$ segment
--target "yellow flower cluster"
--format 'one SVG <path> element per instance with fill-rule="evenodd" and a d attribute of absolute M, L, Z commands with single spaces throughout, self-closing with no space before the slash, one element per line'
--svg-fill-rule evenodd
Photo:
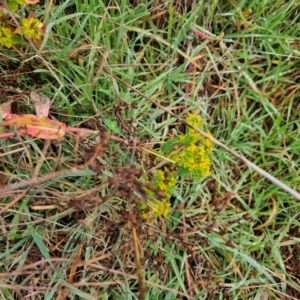
<path fill-rule="evenodd" d="M 186 121 L 190 124 L 198 128 L 202 128 L 203 124 L 202 118 L 198 115 L 194 114 L 188 114 L 186 118 Z M 187 130 L 186 135 L 189 136 L 192 142 L 197 142 L 201 136 L 201 135 L 192 129 L 193 128 L 188 127 Z"/>
<path fill-rule="evenodd" d="M 27 37 L 31 39 L 37 40 L 41 40 L 44 34 L 43 27 L 43 23 L 38 20 L 38 19 L 34 17 L 30 17 L 26 19 L 22 19 L 22 24 L 21 29 L 19 28 L 17 29 L 17 33 L 22 34 L 20 35 L 26 34 Z"/>
<path fill-rule="evenodd" d="M 13 35 L 10 29 L 9 28 L 5 28 L 0 26 L 0 47 L 3 46 L 7 46 L 5 47 L 10 48 L 12 46 L 13 42 Z"/>
<path fill-rule="evenodd" d="M 181 152 L 175 157 L 175 159 L 178 165 L 179 165 L 185 169 L 191 174 L 195 175 L 196 177 L 205 176 L 209 176 L 210 174 L 211 161 L 209 156 L 206 150 L 204 145 L 202 145 L 196 146 L 195 144 L 191 144 L 188 146 Z"/>
<path fill-rule="evenodd" d="M 153 206 L 152 211 L 153 209 L 153 213 L 156 217 L 160 216 L 163 216 L 164 218 L 168 218 L 169 215 L 171 210 L 171 204 L 168 199 L 163 199 L 165 200 L 159 201 L 157 200 L 152 202 Z"/>
<path fill-rule="evenodd" d="M 155 186 L 158 190 L 159 190 L 163 192 L 167 195 L 167 197 L 171 196 L 173 189 L 177 181 L 173 173 L 169 172 L 169 171 L 165 169 L 163 170 L 158 170 L 155 175 L 155 181 L 156 179 Z"/>
<path fill-rule="evenodd" d="M 180 172 L 182 176 L 188 174 L 193 175 L 197 179 L 206 176 L 210 176 L 210 170 L 212 162 L 209 155 L 213 150 L 213 146 L 210 140 L 209 140 L 191 128 L 187 128 L 186 134 L 178 136 L 178 139 L 180 146 L 179 150 L 175 152 L 172 157 L 176 162 L 181 169 Z M 191 124 L 198 128 L 202 128 L 203 124 L 200 116 L 193 114 L 189 114 L 186 119 Z"/>
<path fill-rule="evenodd" d="M 148 205 L 143 204 L 141 207 L 142 213 L 142 217 L 145 219 L 151 219 L 151 216 L 157 217 L 162 216 L 167 219 L 171 210 L 171 206 L 170 199 L 173 189 L 177 181 L 174 173 L 172 173 L 165 169 L 166 170 L 159 170 L 155 173 L 154 178 L 155 181 L 154 186 L 157 191 L 164 193 L 165 197 L 161 200 L 156 199 L 154 192 L 150 192 L 150 196 L 148 200 Z"/>
<path fill-rule="evenodd" d="M 171 207 L 170 198 L 177 181 L 177 176 L 187 176 L 192 175 L 196 181 L 197 180 L 204 176 L 209 176 L 212 162 L 211 163 L 210 155 L 213 150 L 213 146 L 212 142 L 191 128 L 187 128 L 186 133 L 181 135 L 176 138 L 167 141 L 162 148 L 163 152 L 170 155 L 169 157 L 175 162 L 179 169 L 175 171 L 171 171 L 167 169 L 159 170 L 154 174 L 154 184 L 155 190 L 163 193 L 163 198 L 160 202 L 155 192 L 149 190 L 149 198 L 147 204 L 141 204 L 142 217 L 147 220 L 149 220 L 153 217 L 157 217 L 162 216 L 167 218 L 170 213 Z M 186 119 L 188 123 L 198 128 L 203 129 L 203 125 L 202 118 L 196 114 L 189 114 Z"/>

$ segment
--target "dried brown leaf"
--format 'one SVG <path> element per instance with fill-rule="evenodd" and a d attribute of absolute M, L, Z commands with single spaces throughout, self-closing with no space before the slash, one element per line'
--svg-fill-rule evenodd
<path fill-rule="evenodd" d="M 43 94 L 34 92 L 35 91 L 31 91 L 30 98 L 30 100 L 34 106 L 36 113 L 37 116 L 41 118 L 47 118 L 49 113 L 51 102 L 49 98 Z"/>
<path fill-rule="evenodd" d="M 14 100 L 12 100 L 1 104 L 0 107 L 0 115 L 2 115 L 2 119 L 4 119 L 8 117 L 11 113 L 11 105 L 13 101 Z"/>

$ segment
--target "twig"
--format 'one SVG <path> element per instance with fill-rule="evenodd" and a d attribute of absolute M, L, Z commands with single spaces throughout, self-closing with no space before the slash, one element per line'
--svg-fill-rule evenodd
<path fill-rule="evenodd" d="M 135 259 L 136 267 L 137 268 L 136 271 L 138 279 L 139 291 L 139 300 L 144 300 L 145 298 L 145 289 L 143 284 L 143 280 L 141 263 L 139 249 L 138 243 L 138 239 L 136 229 L 133 225 L 132 229 L 134 246 Z"/>
<path fill-rule="evenodd" d="M 33 178 L 36 178 L 37 177 L 39 173 L 43 163 L 45 160 L 46 155 L 49 147 L 50 145 L 50 140 L 46 140 L 44 147 L 42 151 L 42 155 L 38 160 L 33 174 Z M 59 160 L 59 155 L 58 158 Z"/>
<path fill-rule="evenodd" d="M 66 130 L 66 132 L 77 134 L 80 136 L 85 136 L 94 134 L 98 134 L 101 132 L 83 128 L 71 127 L 67 127 Z M 124 143 L 126 145 L 132 145 L 132 142 L 129 141 L 113 135 L 108 135 L 109 139 L 114 140 L 118 142 Z"/>
<path fill-rule="evenodd" d="M 26 195 L 29 190 L 30 189 L 27 189 L 25 190 L 12 201 L 5 206 L 5 207 L 0 210 L 0 215 L 15 204 L 19 201 Z"/>
<path fill-rule="evenodd" d="M 4 239 L 7 243 L 9 242 L 8 239 L 8 234 L 7 225 L 4 219 L 4 217 L 3 219 L 1 215 L 0 215 L 0 221 L 1 225 L 2 233 Z"/>

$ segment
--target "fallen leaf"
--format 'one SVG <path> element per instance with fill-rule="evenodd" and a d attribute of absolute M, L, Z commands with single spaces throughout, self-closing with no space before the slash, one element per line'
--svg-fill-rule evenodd
<path fill-rule="evenodd" d="M 0 121 L 2 116 L 2 119 L 4 119 L 10 116 L 11 112 L 11 105 L 13 101 L 14 100 L 12 100 L 1 104 L 0 107 Z"/>
<path fill-rule="evenodd" d="M 27 5 L 30 4 L 35 4 L 39 2 L 39 0 L 25 0 L 25 2 Z"/>
<path fill-rule="evenodd" d="M 268 300 L 269 299 L 268 294 L 269 293 L 265 290 L 263 290 L 259 296 L 258 300 Z"/>
<path fill-rule="evenodd" d="M 43 94 L 40 94 L 33 91 L 31 91 L 30 97 L 30 101 L 33 103 L 36 113 L 37 116 L 41 118 L 47 118 L 49 113 L 51 102 L 49 98 Z"/>
<path fill-rule="evenodd" d="M 217 211 L 221 211 L 221 210 L 225 209 L 225 208 L 229 203 L 232 199 L 236 198 L 237 194 L 234 192 L 229 192 L 223 197 L 219 199 L 215 197 L 212 201 L 211 205 L 216 208 Z"/>
<path fill-rule="evenodd" d="M 1 167 L 0 176 L 0 186 L 1 186 L 5 185 L 8 181 L 9 178 L 8 175 L 5 174 L 4 169 L 3 171 Z"/>
<path fill-rule="evenodd" d="M 66 129 L 66 124 L 58 121 L 42 118 L 40 118 L 34 115 L 24 115 L 22 116 L 12 116 L 9 120 L 3 121 L 1 125 L 4 126 L 11 127 L 18 131 L 20 134 L 27 135 L 43 139 L 61 139 L 65 135 Z"/>

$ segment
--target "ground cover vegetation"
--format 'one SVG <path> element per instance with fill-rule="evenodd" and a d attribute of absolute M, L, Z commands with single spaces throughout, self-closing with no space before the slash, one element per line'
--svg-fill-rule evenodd
<path fill-rule="evenodd" d="M 213 141 L 221 142 L 295 190 L 299 190 L 299 155 L 300 68 L 299 0 L 251 1 L 155 1 L 132 0 L 116 1 L 81 0 L 51 1 L 0 0 L 0 140 L 0 299 L 9 299 L 300 299 L 299 199 L 286 192 Z"/>

